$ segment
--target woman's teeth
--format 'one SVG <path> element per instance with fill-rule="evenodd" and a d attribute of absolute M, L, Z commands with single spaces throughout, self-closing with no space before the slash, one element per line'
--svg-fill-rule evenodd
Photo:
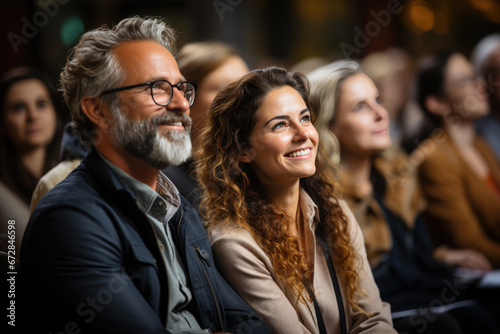
<path fill-rule="evenodd" d="M 309 153 L 310 153 L 311 149 L 310 148 L 308 149 L 302 150 L 294 152 L 291 153 L 286 155 L 286 156 L 291 157 L 296 157 L 305 155 Z"/>

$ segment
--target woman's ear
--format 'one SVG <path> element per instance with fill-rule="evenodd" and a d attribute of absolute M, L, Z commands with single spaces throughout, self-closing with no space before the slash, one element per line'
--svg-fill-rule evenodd
<path fill-rule="evenodd" d="M 111 126 L 111 117 L 110 113 L 109 108 L 105 105 L 100 97 L 84 97 L 81 102 L 81 106 L 82 110 L 85 114 L 94 124 L 101 129 L 105 130 L 109 130 Z"/>
<path fill-rule="evenodd" d="M 244 153 L 240 153 L 239 156 L 239 160 L 240 162 L 249 163 L 251 162 L 251 156 L 249 152 L 248 151 Z"/>
<path fill-rule="evenodd" d="M 429 112 L 437 116 L 445 116 L 448 112 L 450 108 L 444 99 L 434 95 L 429 95 L 425 100 L 425 106 Z"/>
<path fill-rule="evenodd" d="M 240 162 L 249 163 L 250 163 L 252 159 L 251 150 L 248 144 L 246 144 L 240 151 L 238 159 Z"/>

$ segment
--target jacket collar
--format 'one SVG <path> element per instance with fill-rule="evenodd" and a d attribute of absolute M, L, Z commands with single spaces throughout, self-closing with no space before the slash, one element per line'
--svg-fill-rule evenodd
<path fill-rule="evenodd" d="M 300 188 L 300 195 L 299 204 L 303 213 L 304 217 L 313 231 L 314 231 L 314 222 L 320 221 L 319 220 L 319 211 L 317 206 L 311 198 L 303 188 Z"/>
<path fill-rule="evenodd" d="M 135 197 L 134 193 L 124 186 L 124 185 L 118 177 L 112 170 L 103 160 L 99 155 L 96 148 L 92 147 L 89 153 L 85 156 L 84 161 L 85 165 L 93 175 L 96 180 L 107 189 L 122 195 L 130 196 L 135 202 Z"/>

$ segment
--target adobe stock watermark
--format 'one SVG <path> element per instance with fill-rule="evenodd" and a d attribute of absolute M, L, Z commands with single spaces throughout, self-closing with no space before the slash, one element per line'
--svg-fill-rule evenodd
<path fill-rule="evenodd" d="M 81 333 L 82 329 L 79 322 L 83 321 L 85 324 L 89 324 L 95 320 L 96 316 L 106 308 L 113 300 L 115 295 L 122 293 L 131 282 L 129 276 L 124 272 L 119 273 L 114 273 L 108 282 L 108 284 L 101 289 L 93 296 L 88 296 L 86 299 L 76 306 L 76 313 L 80 318 L 77 320 L 71 320 L 65 323 L 64 326 L 63 331 L 51 333 L 48 334 L 70 334 Z"/>
<path fill-rule="evenodd" d="M 363 30 L 356 26 L 352 29 L 356 32 L 353 42 L 354 45 L 345 42 L 341 42 L 339 46 L 345 59 L 351 59 L 351 56 L 355 55 L 359 55 L 362 49 L 366 47 L 370 44 L 372 39 L 379 35 L 383 28 L 385 28 L 392 22 L 392 16 L 402 13 L 404 8 L 403 7 L 400 0 L 389 0 L 387 3 L 387 9 L 383 9 L 377 12 L 374 10 L 370 10 L 370 15 L 373 19 L 366 23 Z M 407 0 L 408 2 L 412 0 Z"/>
<path fill-rule="evenodd" d="M 212 4 L 215 10 L 218 15 L 221 22 L 224 21 L 224 13 L 228 12 L 233 12 L 234 8 L 244 2 L 242 1 L 244 0 L 213 0 Z"/>
<path fill-rule="evenodd" d="M 444 287 L 441 291 L 439 298 L 436 298 L 429 302 L 428 307 L 418 309 L 409 319 L 409 324 L 417 329 L 418 334 L 426 331 L 430 323 L 436 320 L 438 314 L 444 312 L 448 309 L 453 308 L 453 303 L 455 303 L 455 307 L 458 307 L 475 305 L 475 301 L 471 300 L 466 300 L 457 301 L 462 294 L 468 289 L 468 285 L 462 284 L 460 283 L 458 278 L 454 278 L 452 283 L 449 279 L 444 279 Z M 407 331 L 403 331 L 399 334 L 409 334 Z"/>
<path fill-rule="evenodd" d="M 21 35 L 11 32 L 6 35 L 16 55 L 19 51 L 19 46 L 27 43 L 39 33 L 39 29 L 47 25 L 49 21 L 49 17 L 52 18 L 59 12 L 59 6 L 67 4 L 70 0 L 39 0 L 38 2 L 39 10 L 32 15 L 31 22 L 25 15 L 21 19 L 23 25 L 21 29 Z"/>

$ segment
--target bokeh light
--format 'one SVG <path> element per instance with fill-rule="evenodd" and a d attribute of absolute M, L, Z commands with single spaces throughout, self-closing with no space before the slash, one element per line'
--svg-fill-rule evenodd
<path fill-rule="evenodd" d="M 433 29 L 435 25 L 436 19 L 434 11 L 428 3 L 424 1 L 413 1 L 410 5 L 408 14 L 409 18 L 410 27 L 414 32 L 419 34 L 427 32 Z"/>
<path fill-rule="evenodd" d="M 72 47 L 77 42 L 79 38 L 84 32 L 84 27 L 83 22 L 81 18 L 77 16 L 72 16 L 67 18 L 66 18 L 62 24 L 60 32 L 60 38 L 64 45 L 68 47 Z"/>
<path fill-rule="evenodd" d="M 485 16 L 491 21 L 495 23 L 500 23 L 500 4 L 496 2 L 492 2 L 491 7 L 491 9 L 487 11 L 484 12 Z"/>
<path fill-rule="evenodd" d="M 476 9 L 482 11 L 487 11 L 491 10 L 495 2 L 491 0 L 468 0 L 469 3 Z"/>

